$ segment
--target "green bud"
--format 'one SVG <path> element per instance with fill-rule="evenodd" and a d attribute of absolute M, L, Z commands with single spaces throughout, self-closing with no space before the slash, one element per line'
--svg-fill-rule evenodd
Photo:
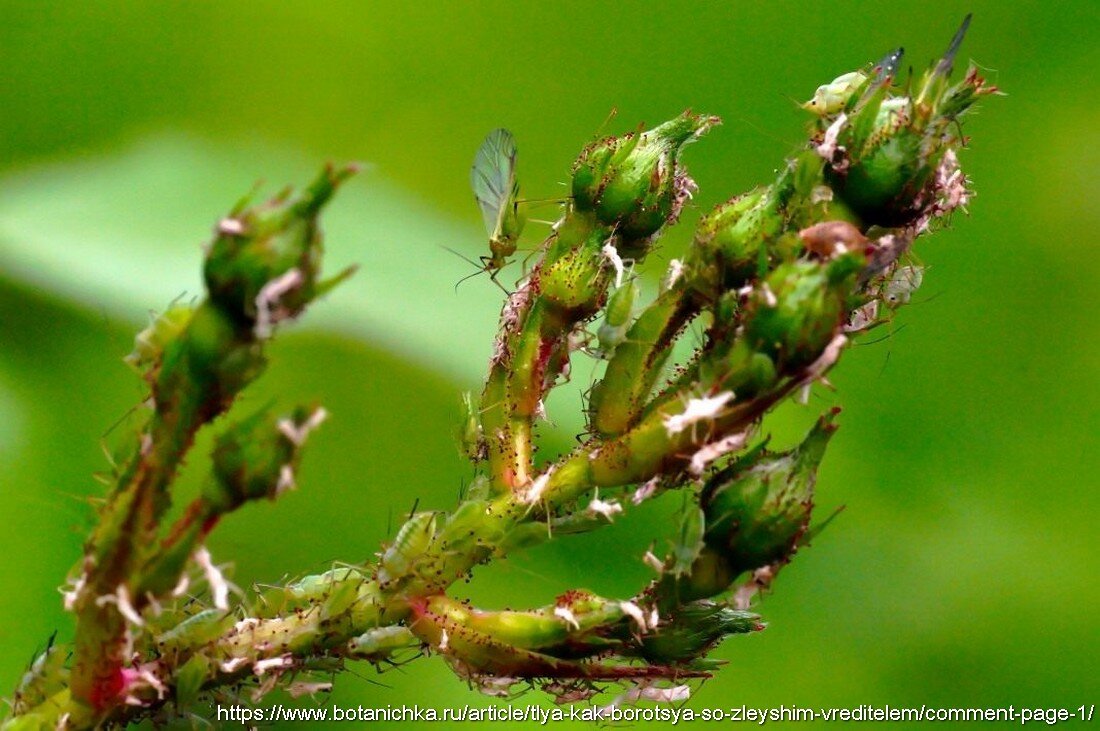
<path fill-rule="evenodd" d="M 771 356 L 755 350 L 742 340 L 734 346 L 725 357 L 712 362 L 705 362 L 700 364 L 700 375 L 708 381 L 721 381 L 724 387 L 728 388 L 743 399 L 751 399 L 762 393 L 767 392 L 775 383 L 778 378 L 776 364 Z"/>
<path fill-rule="evenodd" d="M 585 241 L 546 266 L 539 280 L 539 290 L 541 295 L 569 320 L 574 321 L 585 319 L 597 311 L 602 301 L 608 280 L 606 261 L 602 251 L 608 232 L 598 227 Z"/>
<path fill-rule="evenodd" d="M 210 302 L 205 302 L 194 311 L 187 323 L 185 335 L 167 342 L 161 355 L 152 390 L 158 411 L 182 409 L 188 400 L 198 395 L 206 397 L 206 406 L 213 413 L 218 413 L 228 405 L 230 399 L 261 372 L 265 363 L 260 344 L 248 333 L 242 336 L 239 325 L 230 315 Z"/>
<path fill-rule="evenodd" d="M 321 423 L 327 415 L 323 409 L 299 407 L 290 417 L 275 418 L 265 409 L 232 426 L 217 438 L 212 455 L 214 479 L 209 482 L 204 495 L 213 513 L 218 514 L 234 510 L 246 501 L 265 498 L 274 499 L 284 491 L 294 487 L 294 473 L 300 448 L 309 432 Z"/>
<path fill-rule="evenodd" d="M 750 612 L 736 610 L 709 601 L 695 601 L 677 608 L 671 616 L 664 620 L 656 630 L 643 636 L 641 642 L 642 656 L 651 662 L 664 663 L 684 663 L 703 656 L 728 635 L 763 630 L 759 615 Z"/>
<path fill-rule="evenodd" d="M 784 370 L 798 369 L 816 360 L 833 337 L 847 312 L 847 300 L 855 275 L 862 266 L 862 254 L 848 253 L 826 264 L 810 261 L 797 261 L 782 265 L 753 290 L 746 319 L 745 337 L 752 350 L 768 355 Z"/>
<path fill-rule="evenodd" d="M 965 199 L 964 181 L 961 177 L 949 183 L 956 189 L 944 189 L 956 164 L 952 159 L 946 163 L 951 172 L 943 169 L 945 155 L 961 145 L 957 120 L 979 97 L 996 92 L 972 68 L 961 82 L 951 87 L 947 85 L 954 57 L 962 41 L 969 21 L 968 17 L 953 39 L 945 55 L 923 79 L 913 97 L 891 95 L 888 77 L 869 85 L 850 114 L 822 120 L 816 150 L 827 162 L 826 177 L 839 196 L 865 223 L 886 226 L 903 226 L 933 215 L 942 215 L 946 196 L 952 208 L 959 205 L 959 197 Z"/>
<path fill-rule="evenodd" d="M 789 452 L 773 453 L 756 450 L 713 476 L 704 486 L 702 501 L 707 523 L 705 542 L 723 555 L 734 575 L 789 559 L 809 524 L 816 473 L 828 442 L 837 427 L 833 423 L 837 410 L 823 416 L 799 446 Z"/>
<path fill-rule="evenodd" d="M 625 258 L 640 258 L 645 252 L 644 240 L 652 236 L 666 223 L 676 220 L 683 205 L 690 196 L 695 185 L 679 162 L 680 149 L 686 144 L 695 140 L 720 121 L 717 117 L 686 113 L 647 132 L 638 131 L 594 142 L 583 151 L 573 168 L 572 190 L 574 205 L 580 211 L 595 211 L 600 222 L 607 226 L 614 226 L 625 242 L 622 253 Z"/>
<path fill-rule="evenodd" d="M 246 208 L 243 202 L 218 224 L 216 237 L 208 250 L 204 271 L 205 281 L 211 300 L 234 318 L 253 327 L 257 338 L 267 338 L 276 322 L 297 316 L 307 304 L 333 284 L 318 281 L 322 243 L 318 215 L 340 184 L 355 172 L 356 168 L 349 166 L 340 169 L 326 168 L 312 185 L 300 194 L 293 196 L 288 189 L 265 204 Z"/>
<path fill-rule="evenodd" d="M 715 297 L 722 291 L 739 288 L 759 274 L 762 262 L 766 264 L 768 242 L 779 234 L 783 226 L 782 217 L 768 188 L 759 188 L 721 204 L 700 220 L 688 259 L 686 275 L 691 286 L 701 293 Z"/>

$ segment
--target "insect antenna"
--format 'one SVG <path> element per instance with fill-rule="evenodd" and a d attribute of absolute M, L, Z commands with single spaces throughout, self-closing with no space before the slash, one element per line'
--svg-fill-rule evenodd
<path fill-rule="evenodd" d="M 468 280 L 486 272 L 486 269 L 480 269 L 475 272 L 465 276 L 459 279 L 454 286 L 454 291 L 457 293 L 458 288 L 460 284 Z"/>
<path fill-rule="evenodd" d="M 618 111 L 617 107 L 612 107 L 608 115 L 596 130 L 595 135 L 597 138 L 602 134 L 604 129 L 617 117 Z"/>
<path fill-rule="evenodd" d="M 487 266 L 484 260 L 480 263 L 476 262 L 455 249 L 441 244 L 440 247 L 457 256 L 468 263 L 477 268 L 478 271 L 463 277 L 455 284 L 454 288 L 456 292 L 460 284 L 467 280 L 486 272 L 490 272 L 490 278 L 496 286 L 500 288 L 506 295 L 510 296 L 512 294 L 495 278 L 499 270 L 493 271 Z"/>

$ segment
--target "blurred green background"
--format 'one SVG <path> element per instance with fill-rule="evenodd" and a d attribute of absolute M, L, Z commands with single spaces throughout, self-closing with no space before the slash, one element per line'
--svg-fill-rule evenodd
<path fill-rule="evenodd" d="M 11 689 L 35 649 L 54 631 L 67 640 L 72 629 L 57 592 L 91 524 L 86 497 L 101 494 L 91 475 L 106 468 L 103 434 L 142 397 L 139 382 L 120 362 L 148 311 L 199 289 L 200 245 L 219 216 L 257 181 L 303 183 L 325 159 L 366 161 L 369 169 L 340 195 L 328 215 L 329 267 L 359 261 L 361 273 L 275 341 L 272 368 L 242 406 L 317 398 L 333 417 L 311 444 L 297 493 L 236 515 L 217 530 L 210 548 L 244 586 L 368 558 L 416 498 L 424 508 L 449 508 L 468 473 L 451 442 L 460 390 L 480 387 L 501 295 L 484 276 L 451 288 L 471 267 L 439 246 L 479 255 L 485 238 L 467 183 L 472 154 L 488 129 L 506 125 L 517 135 L 524 192 L 533 197 L 557 196 L 575 154 L 617 108 L 608 131 L 661 121 L 689 107 L 723 116 L 725 124 L 686 152 L 701 210 L 768 178 L 802 138 L 803 115 L 795 106 L 818 86 L 902 43 L 917 70 L 940 53 L 966 10 L 976 15 L 961 56 L 981 63 L 1009 96 L 987 100 L 965 124 L 974 146 L 961 159 L 977 193 L 970 213 L 919 245 L 926 284 L 883 342 L 852 348 L 832 377 L 839 395 L 816 394 L 809 407 L 787 408 L 771 423 L 779 441 L 789 441 L 834 400 L 846 409 L 819 482 L 819 514 L 845 504 L 841 519 L 789 567 L 761 606 L 769 631 L 728 641 L 717 653 L 730 664 L 696 692 L 692 707 L 802 705 L 1078 706 L 1098 700 L 1098 602 L 1098 284 L 1098 7 L 1095 2 L 847 3 L 419 3 L 395 2 L 260 3 L 0 2 L 0 584 L 0 688 Z M 630 595 L 648 574 L 638 558 L 677 505 L 667 500 L 630 515 L 606 531 L 552 545 L 479 571 L 473 584 L 458 588 L 490 607 L 536 605 L 577 584 L 608 594 Z M 379 677 L 366 665 L 340 678 L 333 700 L 342 704 L 488 704 L 433 658 Z M 550 443 L 566 445 L 579 425 L 577 394 L 592 377 L 584 363 L 572 389 L 552 402 Z M 650 268 L 656 272 L 688 237 L 697 211 L 690 211 Z M 193 458 L 181 489 L 193 489 L 203 474 L 203 458 Z"/>

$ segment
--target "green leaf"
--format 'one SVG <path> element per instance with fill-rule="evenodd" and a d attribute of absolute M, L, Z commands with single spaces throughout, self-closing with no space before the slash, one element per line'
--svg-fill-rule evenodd
<path fill-rule="evenodd" d="M 34 168 L 0 179 L 0 269 L 8 275 L 114 315 L 137 321 L 149 308 L 162 309 L 175 297 L 201 294 L 201 245 L 210 239 L 212 228 L 262 176 L 267 182 L 260 196 L 272 195 L 288 183 L 300 186 L 311 180 L 320 161 L 293 151 L 259 145 L 220 145 L 185 136 L 156 136 L 117 153 Z M 361 265 L 358 274 L 306 318 L 307 325 L 363 338 L 464 380 L 479 379 L 490 351 L 502 294 L 497 288 L 476 279 L 455 293 L 454 284 L 472 268 L 442 248 L 484 244 L 473 215 L 467 223 L 452 222 L 395 188 L 370 169 L 338 195 L 324 219 L 327 241 L 325 271 L 331 275 L 352 264 Z M 502 282 L 520 273 L 518 268 L 508 270 Z"/>

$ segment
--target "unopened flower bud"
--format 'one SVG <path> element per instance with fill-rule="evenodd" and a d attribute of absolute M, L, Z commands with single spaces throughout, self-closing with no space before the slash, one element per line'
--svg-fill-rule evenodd
<path fill-rule="evenodd" d="M 762 268 L 766 268 L 769 244 L 783 229 L 783 218 L 769 188 L 760 188 L 722 203 L 699 221 L 687 264 L 687 275 L 690 285 L 702 294 L 713 297 L 724 291 L 737 289 L 760 274 Z"/>
<path fill-rule="evenodd" d="M 854 280 L 864 261 L 862 254 L 849 253 L 825 263 L 798 261 L 782 265 L 753 290 L 746 319 L 745 337 L 752 350 L 768 355 L 779 364 L 781 370 L 798 369 L 816 360 L 833 337 L 848 311 L 847 302 Z"/>
<path fill-rule="evenodd" d="M 265 409 L 232 426 L 217 438 L 212 455 L 214 479 L 209 482 L 204 494 L 215 515 L 236 509 L 246 501 L 266 498 L 273 499 L 283 492 L 294 487 L 295 474 L 300 448 L 309 432 L 324 419 L 324 410 L 299 408 L 291 417 L 275 418 Z"/>
<path fill-rule="evenodd" d="M 540 295 L 573 320 L 585 319 L 597 311 L 602 301 L 609 278 L 605 258 L 602 253 L 606 231 L 597 228 L 584 243 L 572 249 L 546 266 L 539 280 Z"/>
<path fill-rule="evenodd" d="M 759 616 L 751 612 L 735 610 L 721 604 L 705 601 L 696 601 L 681 606 L 653 632 L 646 634 L 641 638 L 642 654 L 648 661 L 662 663 L 683 663 L 702 657 L 727 635 L 758 631 L 764 628 Z"/>
<path fill-rule="evenodd" d="M 707 526 L 704 541 L 726 557 L 734 575 L 789 559 L 809 524 L 816 473 L 828 442 L 837 427 L 833 423 L 835 410 L 822 417 L 800 445 L 791 451 L 772 454 L 759 449 L 714 475 L 705 485 L 702 500 Z"/>
<path fill-rule="evenodd" d="M 266 338 L 277 321 L 295 317 L 311 301 L 332 284 L 318 281 L 322 239 L 318 221 L 320 212 L 340 184 L 357 170 L 349 166 L 342 168 L 326 168 L 310 187 L 296 196 L 287 190 L 265 204 L 249 207 L 242 204 L 218 224 L 216 236 L 208 251 L 204 271 L 205 281 L 211 300 L 236 320 L 252 325 L 258 338 Z"/>
<path fill-rule="evenodd" d="M 845 114 L 824 120 L 817 151 L 827 160 L 826 177 L 837 193 L 865 223 L 886 226 L 902 226 L 944 211 L 933 208 L 941 193 L 936 190 L 936 175 L 944 155 L 961 144 L 956 121 L 980 96 L 996 93 L 972 68 L 956 86 L 946 86 L 953 60 L 965 33 L 969 17 L 956 34 L 943 58 L 921 81 L 912 97 L 891 95 L 888 79 L 869 84 L 847 118 Z"/>
<path fill-rule="evenodd" d="M 602 224 L 615 227 L 625 242 L 623 257 L 640 258 L 645 252 L 645 240 L 657 232 L 665 223 L 676 220 L 685 201 L 690 197 L 694 185 L 679 162 L 679 153 L 683 146 L 699 137 L 721 120 L 715 117 L 685 113 L 649 131 L 638 131 L 597 141 L 588 146 L 574 165 L 572 187 L 574 207 L 581 211 L 594 211 Z"/>

